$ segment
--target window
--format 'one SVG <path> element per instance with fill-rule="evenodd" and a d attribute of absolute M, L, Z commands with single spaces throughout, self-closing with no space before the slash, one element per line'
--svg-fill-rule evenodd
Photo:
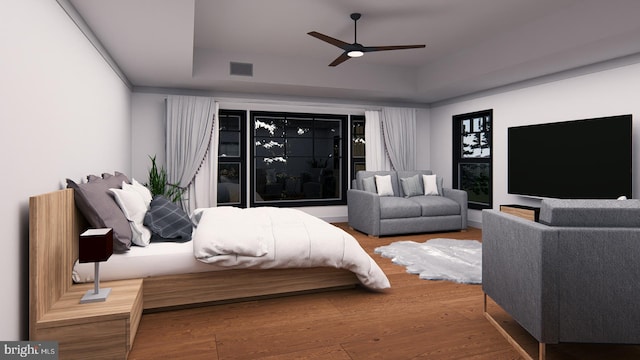
<path fill-rule="evenodd" d="M 341 204 L 346 204 L 346 161 L 343 137 L 346 132 L 347 116 L 342 115 L 285 113 L 256 111 L 250 113 L 251 135 L 251 201 L 252 205 L 289 206 L 299 206 Z"/>
<path fill-rule="evenodd" d="M 245 191 L 246 187 L 246 177 L 245 173 L 246 169 L 246 140 L 246 111 L 220 110 L 218 115 L 219 121 L 218 171 L 218 184 L 217 201 L 218 205 L 230 205 L 242 207 L 246 207 Z"/>
<path fill-rule="evenodd" d="M 366 170 L 365 138 L 365 117 L 361 115 L 351 116 L 351 180 L 355 179 L 355 174 L 359 171 Z"/>
<path fill-rule="evenodd" d="M 453 187 L 459 189 L 467 191 L 469 208 L 474 209 L 483 209 L 492 208 L 492 109 L 483 111 L 453 116 Z"/>

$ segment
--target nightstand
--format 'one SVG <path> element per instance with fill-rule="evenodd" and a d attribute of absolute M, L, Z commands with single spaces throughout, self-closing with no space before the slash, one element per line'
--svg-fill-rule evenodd
<path fill-rule="evenodd" d="M 37 339 L 45 340 L 58 341 L 60 359 L 126 359 L 131 348 L 141 319 L 143 304 L 142 279 L 102 282 L 102 286 L 112 288 L 111 292 L 106 301 L 84 304 L 80 304 L 80 300 L 86 291 L 93 288 L 93 283 L 72 285 L 67 292 L 63 294 L 37 323 Z"/>

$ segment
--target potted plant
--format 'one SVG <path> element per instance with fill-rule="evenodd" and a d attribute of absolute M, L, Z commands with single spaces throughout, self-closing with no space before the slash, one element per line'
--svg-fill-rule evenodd
<path fill-rule="evenodd" d="M 181 200 L 184 189 L 175 184 L 170 184 L 167 180 L 167 176 L 166 169 L 162 166 L 158 168 L 156 161 L 156 155 L 150 157 L 152 164 L 149 170 L 149 181 L 146 185 L 154 196 L 161 195 L 173 202 L 177 202 Z"/>

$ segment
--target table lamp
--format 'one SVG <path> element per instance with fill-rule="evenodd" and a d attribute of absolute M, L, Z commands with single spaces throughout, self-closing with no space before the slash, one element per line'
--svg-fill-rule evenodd
<path fill-rule="evenodd" d="M 87 291 L 80 301 L 80 303 L 88 303 L 105 301 L 111 291 L 111 288 L 99 289 L 99 262 L 108 260 L 113 252 L 113 232 L 111 228 L 102 228 L 98 229 L 88 229 L 79 236 L 79 263 L 95 262 L 94 289 Z"/>

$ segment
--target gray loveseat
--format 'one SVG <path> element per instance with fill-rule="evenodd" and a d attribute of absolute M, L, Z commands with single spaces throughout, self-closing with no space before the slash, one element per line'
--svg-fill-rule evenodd
<path fill-rule="evenodd" d="M 414 171 L 360 171 L 356 174 L 356 178 L 347 193 L 348 211 L 348 220 L 350 227 L 372 236 L 392 235 L 397 234 L 457 230 L 467 229 L 467 192 L 455 189 L 442 188 L 442 179 L 438 179 L 438 190 L 441 195 L 425 195 L 406 197 L 401 184 L 401 180 L 417 175 L 423 191 L 422 175 L 432 175 L 431 170 L 416 170 Z M 374 191 L 366 191 L 362 180 L 373 177 L 377 175 L 390 175 L 394 196 L 380 196 Z"/>
<path fill-rule="evenodd" d="M 545 342 L 552 344 L 564 342 L 640 344 L 640 307 L 637 303 L 640 296 L 640 200 L 565 200 L 549 199 L 542 201 L 538 223 L 494 210 L 483 210 L 483 258 L 482 279 L 484 292 L 507 312 L 540 343 L 540 352 L 543 358 Z"/>

